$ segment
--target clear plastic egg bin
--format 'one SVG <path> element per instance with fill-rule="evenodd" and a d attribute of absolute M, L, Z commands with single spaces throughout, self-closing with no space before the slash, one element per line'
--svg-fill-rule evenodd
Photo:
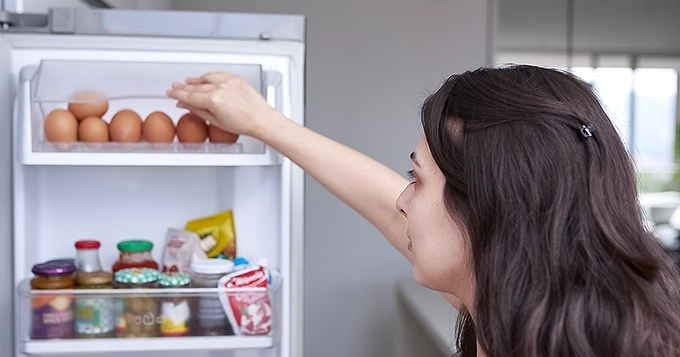
<path fill-rule="evenodd" d="M 165 95 L 166 90 L 170 89 L 173 82 L 182 81 L 187 77 L 197 77 L 208 72 L 226 71 L 239 74 L 261 93 L 267 92 L 261 65 L 253 64 L 162 63 L 148 62 L 42 60 L 30 82 L 30 127 L 33 152 L 55 152 L 170 153 L 207 154 L 243 153 L 260 154 L 265 151 L 264 143 L 252 138 L 241 135 L 235 143 L 213 143 L 208 137 L 204 142 L 194 143 L 180 142 L 176 134 L 170 143 L 154 143 L 145 141 L 143 135 L 139 142 L 113 142 L 109 133 L 109 141 L 101 142 L 72 141 L 64 142 L 49 141 L 45 133 L 45 118 L 55 109 L 68 110 L 69 103 L 91 103 L 108 101 L 108 109 L 100 118 L 109 125 L 114 115 L 124 109 L 132 110 L 139 115 L 143 122 L 151 112 L 161 111 L 170 117 L 176 130 L 179 119 L 189 110 L 176 107 L 176 100 L 169 98 Z"/>

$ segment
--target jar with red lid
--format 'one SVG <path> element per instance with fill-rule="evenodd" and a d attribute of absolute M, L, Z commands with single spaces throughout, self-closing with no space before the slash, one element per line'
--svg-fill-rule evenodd
<path fill-rule="evenodd" d="M 76 252 L 75 265 L 78 273 L 88 273 L 102 271 L 99 255 L 100 242 L 96 240 L 80 240 L 75 243 Z"/>
<path fill-rule="evenodd" d="M 120 253 L 119 258 L 113 265 L 112 270 L 114 273 L 122 269 L 131 268 L 149 268 L 158 270 L 159 264 L 151 257 L 151 251 L 153 247 L 153 243 L 147 240 L 127 240 L 118 243 L 117 247 Z"/>

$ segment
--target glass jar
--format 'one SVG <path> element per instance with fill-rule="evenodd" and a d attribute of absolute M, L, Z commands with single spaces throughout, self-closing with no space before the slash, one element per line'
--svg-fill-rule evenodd
<path fill-rule="evenodd" d="M 55 339 L 72 338 L 74 330 L 74 317 L 73 298 L 72 294 L 39 294 L 32 294 L 31 300 L 32 308 L 32 322 L 31 337 L 35 339 Z M 35 276 L 30 283 L 32 290 L 50 290 L 73 289 L 75 284 L 73 275 L 75 268 L 72 264 L 61 262 L 36 264 L 32 269 Z"/>
<path fill-rule="evenodd" d="M 113 297 L 105 295 L 93 295 L 89 296 L 81 295 L 77 295 L 75 311 L 76 319 L 75 330 L 78 338 L 101 338 L 114 337 L 114 324 L 115 318 Z M 77 274 L 76 279 L 77 284 L 76 289 L 112 289 L 113 274 L 106 272 L 100 271 L 98 272 L 86 272 Z"/>
<path fill-rule="evenodd" d="M 96 240 L 82 240 L 75 243 L 76 252 L 75 265 L 78 273 L 85 272 L 93 272 L 102 271 L 99 255 L 100 242 Z"/>
<path fill-rule="evenodd" d="M 160 328 L 161 336 L 184 336 L 190 333 L 191 314 L 190 299 L 188 296 L 176 295 L 178 296 L 163 296 L 161 299 L 161 308 L 162 322 Z M 168 272 L 166 273 L 161 273 L 159 280 L 159 286 L 162 288 L 187 288 L 192 280 L 189 274 L 180 272 Z"/>
<path fill-rule="evenodd" d="M 206 336 L 212 336 L 233 335 L 234 333 L 223 308 L 217 292 L 212 293 L 202 293 L 198 300 L 197 315 L 197 327 L 195 335 Z M 216 288 L 220 278 L 233 270 L 234 264 L 232 261 L 223 259 L 203 259 L 192 262 L 191 266 L 192 272 L 192 286 L 202 288 Z"/>
<path fill-rule="evenodd" d="M 145 294 L 134 295 L 130 294 L 120 295 L 116 300 L 114 308 L 116 312 L 116 321 L 115 325 L 116 337 L 121 338 L 157 337 L 159 333 L 158 325 L 161 319 L 159 315 L 158 303 L 156 297 L 151 295 Z M 123 289 L 137 289 L 158 288 L 158 283 L 159 273 L 156 269 L 144 268 L 126 268 L 116 272 L 114 276 L 116 283 L 116 288 Z"/>
<path fill-rule="evenodd" d="M 151 251 L 153 247 L 153 243 L 147 240 L 127 240 L 118 243 L 117 247 L 120 253 L 119 258 L 113 265 L 112 270 L 115 273 L 121 269 L 132 268 L 149 268 L 158 270 L 159 264 L 151 257 Z"/>

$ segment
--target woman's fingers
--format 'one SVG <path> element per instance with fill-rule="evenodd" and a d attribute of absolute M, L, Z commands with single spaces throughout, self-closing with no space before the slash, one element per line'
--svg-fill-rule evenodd
<path fill-rule="evenodd" d="M 208 83 L 217 84 L 225 81 L 237 75 L 227 72 L 212 72 L 204 74 L 200 77 L 190 77 L 186 78 L 186 84 L 203 84 Z"/>
<path fill-rule="evenodd" d="M 185 86 L 173 86 L 172 90 L 167 90 L 166 95 L 179 101 L 185 104 L 193 107 L 208 108 L 211 103 L 211 97 L 210 92 L 200 92 L 192 89 Z"/>

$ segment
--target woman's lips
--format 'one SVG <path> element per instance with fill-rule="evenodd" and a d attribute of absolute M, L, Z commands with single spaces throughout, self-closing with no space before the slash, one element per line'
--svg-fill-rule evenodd
<path fill-rule="evenodd" d="M 410 252 L 412 248 L 412 242 L 409 240 L 407 247 L 407 248 Z"/>

